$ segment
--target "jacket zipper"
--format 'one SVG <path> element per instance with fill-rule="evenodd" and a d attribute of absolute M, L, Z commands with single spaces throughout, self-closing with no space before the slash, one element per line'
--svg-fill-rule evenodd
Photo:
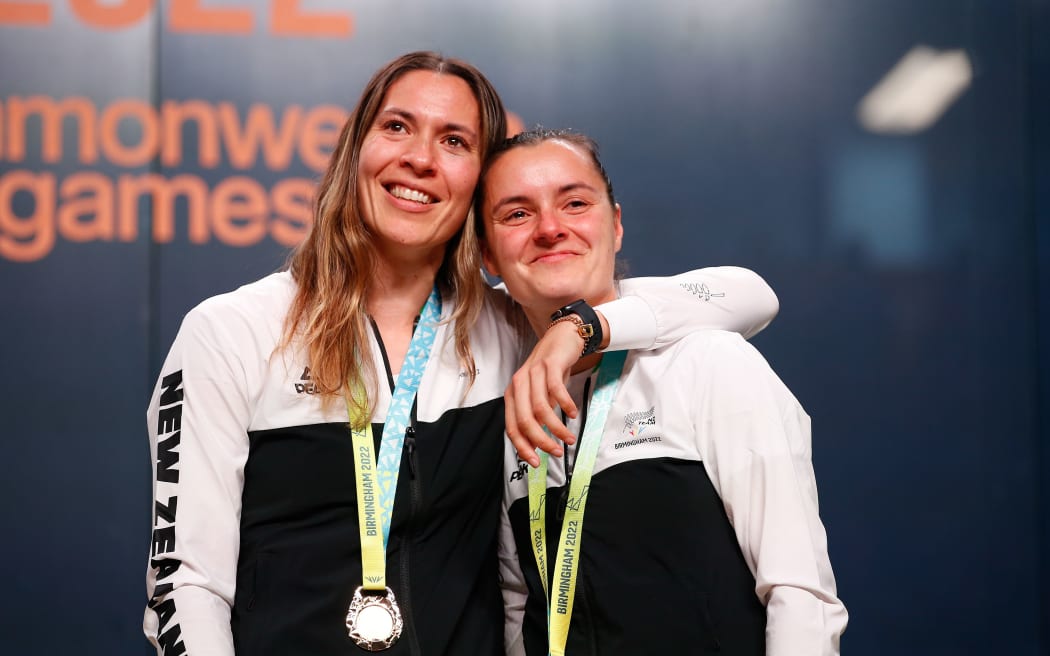
<path fill-rule="evenodd" d="M 416 451 L 416 440 L 414 422 L 414 416 L 415 408 L 413 407 L 413 423 L 407 427 L 405 437 L 405 447 L 407 451 L 408 459 L 411 503 L 409 516 L 406 523 L 405 534 L 402 539 L 402 547 L 400 551 L 400 577 L 403 594 L 400 605 L 411 654 L 416 655 L 421 654 L 412 614 L 410 575 L 410 555 L 412 542 L 414 538 L 416 518 L 421 498 L 421 486 L 418 474 L 418 465 Z"/>

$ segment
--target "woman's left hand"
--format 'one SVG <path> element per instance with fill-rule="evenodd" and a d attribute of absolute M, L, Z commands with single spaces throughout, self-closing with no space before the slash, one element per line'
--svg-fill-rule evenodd
<path fill-rule="evenodd" d="M 535 450 L 540 449 L 555 456 L 562 456 L 562 445 L 551 436 L 571 445 L 576 439 L 553 410 L 558 406 L 568 417 L 576 417 L 577 408 L 566 386 L 572 368 L 579 359 L 585 342 L 572 322 L 560 322 L 549 328 L 539 341 L 525 362 L 514 375 L 505 392 L 506 432 L 521 459 L 533 466 L 539 466 L 539 458 Z"/>

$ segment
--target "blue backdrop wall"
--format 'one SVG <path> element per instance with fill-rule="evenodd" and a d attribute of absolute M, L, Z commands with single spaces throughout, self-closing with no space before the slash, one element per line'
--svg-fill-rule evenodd
<path fill-rule="evenodd" d="M 843 650 L 858 655 L 1048 654 L 1050 425 L 1050 2 L 1046 0 L 853 0 L 558 1 L 398 0 L 381 3 L 308 0 L 22 1 L 0 3 L 0 438 L 3 444 L 0 648 L 6 653 L 148 654 L 140 628 L 150 524 L 150 464 L 143 416 L 149 392 L 183 314 L 200 300 L 276 270 L 307 224 L 309 195 L 339 123 L 376 67 L 406 50 L 434 49 L 478 63 L 525 122 L 580 129 L 598 138 L 624 208 L 625 256 L 634 275 L 667 274 L 703 265 L 738 264 L 761 272 L 781 296 L 782 314 L 755 342 L 814 418 L 814 455 L 833 564 L 851 619 Z M 908 137 L 866 132 L 857 122 L 857 103 L 904 54 L 917 44 L 967 52 L 974 82 L 933 127 Z"/>

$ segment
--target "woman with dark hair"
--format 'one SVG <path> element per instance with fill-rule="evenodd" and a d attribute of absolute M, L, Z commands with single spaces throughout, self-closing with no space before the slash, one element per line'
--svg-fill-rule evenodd
<path fill-rule="evenodd" d="M 322 656 L 388 649 L 390 654 L 502 654 L 502 613 L 495 542 L 499 520 L 504 416 L 503 389 L 524 357 L 522 341 L 510 325 L 514 308 L 502 293 L 485 287 L 475 234 L 464 227 L 483 160 L 506 135 L 506 117 L 498 95 L 481 73 L 464 62 L 421 51 L 393 60 L 372 77 L 341 134 L 318 192 L 311 233 L 290 257 L 288 270 L 205 301 L 187 314 L 161 372 L 148 413 L 154 471 L 154 524 L 144 628 L 160 654 Z M 706 325 L 745 330 L 763 326 L 777 310 L 775 298 L 759 277 L 739 269 L 692 273 L 717 278 L 739 290 L 739 298 L 717 308 L 685 303 L 679 281 L 638 283 L 653 303 L 625 298 L 636 321 L 615 320 L 616 305 L 601 309 L 611 318 L 604 334 L 587 337 L 571 325 L 541 342 L 531 359 L 533 370 L 552 373 L 551 363 L 575 359 L 589 339 L 616 347 L 645 346 L 664 336 Z M 561 375 L 553 372 L 535 391 L 558 395 Z"/>
<path fill-rule="evenodd" d="M 759 353 L 736 333 L 708 330 L 694 332 L 654 350 L 589 354 L 574 366 L 568 390 L 582 412 L 567 425 L 580 436 L 562 458 L 543 458 L 538 467 L 524 467 L 513 449 L 506 450 L 503 530 L 499 543 L 507 612 L 507 645 L 509 655 L 615 654 L 619 656 L 716 653 L 728 656 L 837 656 L 848 614 L 838 597 L 817 502 L 808 416 Z M 477 194 L 476 212 L 486 267 L 501 276 L 538 336 L 549 332 L 552 312 L 576 299 L 602 304 L 620 295 L 613 271 L 623 235 L 621 212 L 593 139 L 566 131 L 529 131 L 518 135 L 489 157 Z"/>

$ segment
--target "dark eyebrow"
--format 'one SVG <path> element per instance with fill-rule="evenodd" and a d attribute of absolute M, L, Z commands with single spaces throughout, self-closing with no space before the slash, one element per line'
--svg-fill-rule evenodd
<path fill-rule="evenodd" d="M 505 205 L 522 204 L 530 202 L 530 197 L 523 195 L 518 195 L 514 196 L 511 196 L 500 199 L 497 203 L 492 206 L 492 213 L 496 212 Z"/>
<path fill-rule="evenodd" d="M 382 110 L 377 114 L 377 118 L 391 114 L 399 117 L 408 122 L 416 122 L 417 118 L 412 112 L 396 107 L 389 107 Z M 460 132 L 465 134 L 472 140 L 476 139 L 476 135 L 475 131 L 466 126 L 456 123 L 446 123 L 443 127 L 443 132 Z"/>
<path fill-rule="evenodd" d="M 505 205 L 512 204 L 527 203 L 532 200 L 526 195 L 515 195 L 502 198 L 492 206 L 494 212 Z M 562 195 L 577 190 L 583 190 L 598 193 L 596 189 L 592 186 L 582 182 L 574 182 L 562 186 L 558 188 L 558 195 Z"/>
<path fill-rule="evenodd" d="M 575 182 L 564 185 L 557 190 L 559 195 L 578 190 L 583 190 L 598 193 L 598 190 L 594 188 L 594 187 L 583 182 Z"/>

